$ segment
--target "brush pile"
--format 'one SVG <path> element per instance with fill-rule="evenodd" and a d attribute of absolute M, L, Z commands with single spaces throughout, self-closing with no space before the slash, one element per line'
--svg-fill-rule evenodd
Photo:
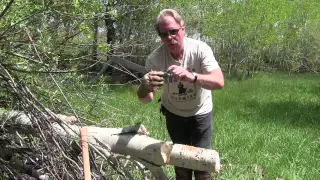
<path fill-rule="evenodd" d="M 83 126 L 78 117 L 70 116 L 62 116 L 53 112 L 44 106 L 31 91 L 24 82 L 20 80 L 18 76 L 9 71 L 3 64 L 0 64 L 0 80 L 1 88 L 9 94 L 15 99 L 15 103 L 19 105 L 19 111 L 4 111 L 0 109 L 0 179 L 36 179 L 40 180 L 49 179 L 64 179 L 62 180 L 73 179 L 77 180 L 83 178 L 83 172 L 81 150 L 79 143 L 79 138 L 68 139 L 60 131 L 67 127 L 67 123 L 72 123 L 79 126 Z M 92 179 L 135 179 L 136 176 L 139 179 L 149 179 L 151 176 L 141 163 L 132 159 L 128 156 L 118 155 L 108 151 L 107 147 L 96 147 L 90 146 L 90 160 Z M 54 127 L 61 126 L 59 131 Z M 71 121 L 66 119 L 61 117 L 71 118 Z"/>

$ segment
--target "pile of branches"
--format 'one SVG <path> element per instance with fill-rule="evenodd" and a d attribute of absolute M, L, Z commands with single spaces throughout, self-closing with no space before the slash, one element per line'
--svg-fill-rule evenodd
<path fill-rule="evenodd" d="M 63 128 L 69 126 L 59 116 L 47 108 L 40 102 L 23 81 L 17 76 L 7 69 L 0 62 L 0 81 L 1 87 L 6 89 L 13 97 L 17 98 L 17 103 L 19 103 L 20 111 L 13 111 L 5 113 L 0 113 L 0 179 L 61 179 L 65 180 L 70 179 L 83 179 L 83 167 L 81 149 L 79 142 L 80 137 L 77 139 L 69 139 L 57 132 L 53 125 L 59 125 Z M 138 176 L 138 179 L 149 179 L 151 175 L 147 171 L 142 164 L 126 156 L 118 155 L 111 153 L 105 144 L 105 147 L 96 147 L 90 146 L 90 155 L 91 175 L 92 179 L 133 179 Z M 77 125 L 81 126 L 83 125 L 76 116 Z"/>

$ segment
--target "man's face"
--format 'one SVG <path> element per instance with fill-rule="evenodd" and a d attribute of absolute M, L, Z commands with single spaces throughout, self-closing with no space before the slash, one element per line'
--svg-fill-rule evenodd
<path fill-rule="evenodd" d="M 160 36 L 162 42 L 166 45 L 171 53 L 177 53 L 183 49 L 183 40 L 185 32 L 185 28 L 184 26 L 180 26 L 180 24 L 176 22 L 174 18 L 170 16 L 165 16 L 160 22 L 158 25 L 159 34 L 159 38 Z"/>

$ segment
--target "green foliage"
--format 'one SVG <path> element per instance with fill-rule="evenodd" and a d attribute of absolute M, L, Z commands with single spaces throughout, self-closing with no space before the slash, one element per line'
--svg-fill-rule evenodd
<path fill-rule="evenodd" d="M 215 54 L 224 70 L 229 73 L 233 71 L 243 71 L 249 73 L 259 70 L 277 69 L 295 72 L 306 71 L 318 71 L 320 65 L 319 54 L 319 15 L 318 11 L 320 4 L 317 0 L 301 1 L 273 0 L 269 1 L 255 0 L 250 1 L 244 0 L 232 0 L 224 1 L 216 0 L 196 1 L 192 0 L 174 1 L 164 0 L 157 3 L 142 0 L 126 1 L 108 1 L 108 5 L 100 1 L 75 1 L 15 1 L 9 10 L 1 20 L 0 27 L 2 48 L 0 54 L 4 55 L 13 64 L 18 64 L 25 70 L 45 70 L 59 68 L 76 69 L 93 64 L 85 56 L 89 56 L 93 52 L 94 32 L 93 22 L 98 21 L 99 35 L 97 41 L 99 54 L 106 60 L 104 53 L 111 50 L 110 45 L 106 43 L 107 36 L 104 21 L 105 15 L 115 20 L 116 38 L 113 43 L 117 51 L 129 54 L 128 59 L 138 63 L 143 64 L 146 56 L 158 45 L 156 34 L 153 28 L 155 17 L 162 8 L 175 8 L 180 11 L 187 25 L 188 36 L 202 39 L 212 46 Z M 44 64 L 33 64 L 25 60 L 25 57 L 41 60 Z M 39 56 L 35 54 L 34 48 L 30 42 L 32 38 L 37 48 Z M 12 53 L 24 56 L 12 56 Z"/>
<path fill-rule="evenodd" d="M 319 14 L 315 12 L 320 8 L 320 1 L 303 1 L 273 0 L 269 1 L 255 0 L 251 1 L 243 0 L 236 1 L 234 0 L 222 1 L 218 0 L 196 1 L 188 0 L 190 1 L 162 1 L 168 7 L 178 7 L 186 21 L 188 35 L 192 36 L 200 32 L 200 38 L 206 41 L 213 47 L 215 54 L 224 70 L 230 73 L 236 71 L 244 71 L 250 74 L 258 70 L 264 70 L 275 69 L 295 72 L 314 71 L 318 71 L 320 66 L 319 54 L 320 54 L 319 48 L 320 44 L 318 33 L 320 29 L 318 18 Z M 199 35 L 194 36 L 199 38 Z"/>
<path fill-rule="evenodd" d="M 241 66 L 248 71 L 253 71 L 264 66 L 271 68 L 277 68 L 281 70 L 287 70 L 297 72 L 302 65 L 301 59 L 305 59 L 310 49 L 299 44 L 307 37 L 302 35 L 308 34 L 304 27 L 307 20 L 306 14 L 307 10 L 303 8 L 303 4 L 295 1 L 250 1 L 232 2 L 222 5 L 223 10 L 214 21 L 204 23 L 211 25 L 207 32 L 213 32 L 209 29 L 215 29 L 216 34 L 208 35 L 213 38 L 218 39 L 221 49 L 222 54 L 219 54 L 223 64 L 225 59 L 230 66 L 227 68 L 232 71 L 237 65 Z M 319 46 L 319 41 L 313 44 L 309 43 L 310 46 Z M 313 61 L 316 57 L 312 56 L 306 61 Z M 317 66 L 309 68 L 315 70 Z M 319 53 L 319 50 L 313 53 Z M 212 45 L 217 45 L 217 43 Z"/>

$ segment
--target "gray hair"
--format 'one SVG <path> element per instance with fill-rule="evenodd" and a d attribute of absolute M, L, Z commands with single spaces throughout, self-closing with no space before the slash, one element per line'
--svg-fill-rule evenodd
<path fill-rule="evenodd" d="M 158 33 L 159 33 L 159 26 L 158 28 L 159 23 L 163 20 L 164 17 L 169 16 L 170 16 L 174 18 L 176 22 L 180 24 L 180 26 L 184 26 L 184 22 L 180 15 L 176 10 L 172 9 L 165 9 L 161 11 L 158 16 L 156 20 L 155 28 Z"/>

